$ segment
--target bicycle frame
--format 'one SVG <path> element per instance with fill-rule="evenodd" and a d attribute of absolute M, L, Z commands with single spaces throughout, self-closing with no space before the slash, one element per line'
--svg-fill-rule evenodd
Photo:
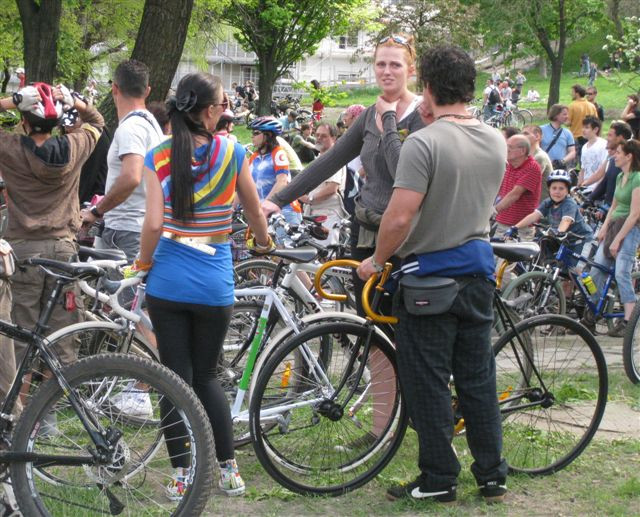
<path fill-rule="evenodd" d="M 41 314 L 34 330 L 28 330 L 6 321 L 0 320 L 0 334 L 22 341 L 27 342 L 27 349 L 17 369 L 16 375 L 0 410 L 0 432 L 2 440 L 6 441 L 10 426 L 15 419 L 11 414 L 20 394 L 21 380 L 28 373 L 30 365 L 39 353 L 46 366 L 51 372 L 65 394 L 70 404 L 96 447 L 91 456 L 63 456 L 21 452 L 0 451 L 0 463 L 13 462 L 32 462 L 38 465 L 90 465 L 113 452 L 113 444 L 109 442 L 109 438 L 114 438 L 109 431 L 104 429 L 94 417 L 91 411 L 85 411 L 84 403 L 78 399 L 62 373 L 62 367 L 56 357 L 48 348 L 49 341 L 41 335 L 44 330 L 62 290 L 64 283 L 61 275 L 51 274 L 58 279 Z"/>
<path fill-rule="evenodd" d="M 599 270 L 607 275 L 602 291 L 596 304 L 591 300 L 591 296 L 580 281 L 577 273 L 570 269 L 568 274 L 572 282 L 584 297 L 587 305 L 594 315 L 609 319 L 624 317 L 624 312 L 608 313 L 602 313 L 606 302 L 609 289 L 612 281 L 615 276 L 615 267 L 609 268 L 599 264 L 588 258 L 578 254 L 562 243 L 556 255 L 556 259 L 569 268 L 571 259 L 583 263 Z M 552 284 L 556 282 L 560 272 L 560 266 L 556 266 L 552 278 Z M 548 289 L 541 303 L 545 304 L 548 298 L 550 289 Z"/>

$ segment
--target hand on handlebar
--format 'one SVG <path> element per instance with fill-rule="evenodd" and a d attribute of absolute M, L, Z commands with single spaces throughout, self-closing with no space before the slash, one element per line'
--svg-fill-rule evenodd
<path fill-rule="evenodd" d="M 378 274 L 372 263 L 374 257 L 370 257 L 361 262 L 357 269 L 358 276 L 361 280 L 366 281 L 373 275 Z"/>

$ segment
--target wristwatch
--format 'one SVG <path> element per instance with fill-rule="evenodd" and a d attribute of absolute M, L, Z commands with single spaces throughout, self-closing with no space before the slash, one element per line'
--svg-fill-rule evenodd
<path fill-rule="evenodd" d="M 99 211 L 97 207 L 95 205 L 90 208 L 90 213 L 96 217 L 97 218 L 102 218 L 104 214 Z"/>
<path fill-rule="evenodd" d="M 375 261 L 374 257 L 372 255 L 371 260 L 371 264 L 374 269 L 378 274 L 383 272 L 384 268 L 384 265 L 377 264 Z"/>

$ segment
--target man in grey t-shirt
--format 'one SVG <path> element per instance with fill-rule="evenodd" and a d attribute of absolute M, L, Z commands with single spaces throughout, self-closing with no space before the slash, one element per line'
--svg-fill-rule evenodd
<path fill-rule="evenodd" d="M 95 206 L 83 211 L 83 221 L 93 222 L 98 218 L 104 216 L 105 226 L 101 241 L 96 246 L 107 249 L 119 248 L 127 255 L 127 259 L 131 262 L 139 252 L 140 236 L 145 210 L 145 190 L 142 178 L 144 159 L 148 151 L 160 143 L 163 137 L 162 131 L 152 114 L 146 110 L 145 101 L 150 91 L 148 70 L 145 64 L 134 60 L 121 62 L 116 69 L 112 85 L 112 92 L 118 115 L 119 125 L 115 132 L 107 157 L 108 169 L 104 198 Z"/>
<path fill-rule="evenodd" d="M 435 276 L 453 278 L 457 286 L 451 306 L 429 314 L 405 293 L 402 280 L 394 298 L 393 314 L 398 318 L 396 333 L 398 369 L 402 393 L 419 439 L 418 476 L 412 483 L 389 488 L 387 498 L 429 499 L 441 502 L 454 502 L 460 465 L 451 444 L 454 418 L 451 402 L 450 378 L 453 372 L 460 406 L 464 412 L 467 439 L 474 461 L 471 470 L 486 501 L 502 500 L 506 492 L 507 463 L 501 456 L 502 439 L 501 418 L 496 395 L 495 361 L 491 345 L 493 280 L 494 259 L 488 236 L 490 210 L 502 180 L 507 146 L 498 131 L 467 115 L 466 104 L 473 99 L 476 73 L 473 59 L 460 48 L 445 46 L 427 50 L 420 63 L 421 81 L 424 85 L 422 110 L 425 120 L 434 119 L 433 123 L 409 136 L 402 147 L 396 173 L 393 194 L 382 219 L 374 254 L 359 265 L 358 274 L 363 281 L 382 269 L 382 265 L 395 253 L 404 259 L 403 271 L 412 270 L 417 277 Z"/>

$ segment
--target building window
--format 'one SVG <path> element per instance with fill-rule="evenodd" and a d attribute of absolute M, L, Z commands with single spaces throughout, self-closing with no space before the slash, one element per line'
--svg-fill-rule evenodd
<path fill-rule="evenodd" d="M 353 31 L 345 35 L 339 37 L 338 41 L 338 45 L 340 49 L 344 49 L 352 47 L 358 47 L 358 31 Z"/>

